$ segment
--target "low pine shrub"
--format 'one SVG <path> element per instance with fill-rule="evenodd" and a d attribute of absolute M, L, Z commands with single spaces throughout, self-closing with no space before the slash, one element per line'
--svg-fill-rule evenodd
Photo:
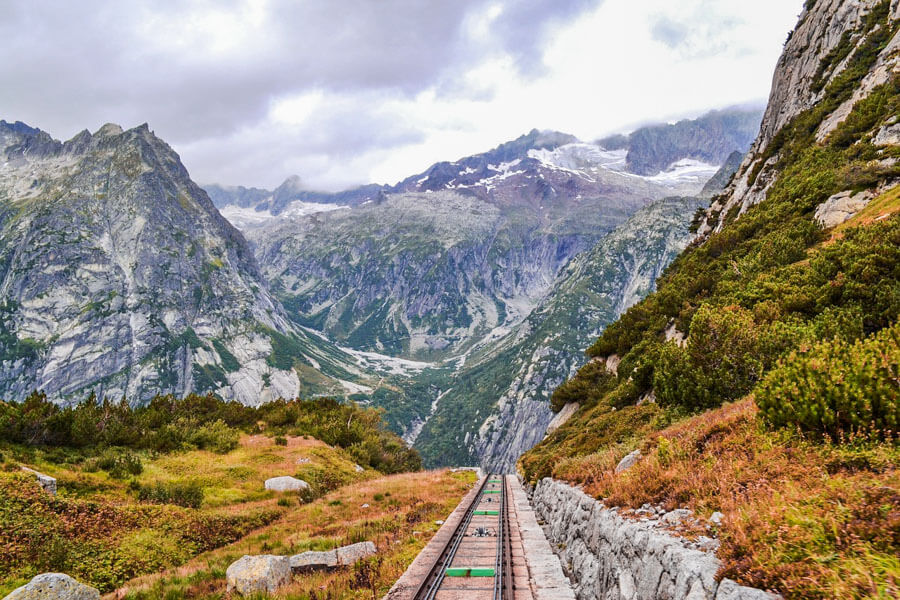
<path fill-rule="evenodd" d="M 220 454 L 225 454 L 236 448 L 239 444 L 239 430 L 229 427 L 223 420 L 219 419 L 201 426 L 189 436 L 189 442 L 201 449 L 208 450 Z"/>
<path fill-rule="evenodd" d="M 134 484 L 139 500 L 158 504 L 171 504 L 191 508 L 199 508 L 203 500 L 203 490 L 199 483 L 192 481 L 185 481 L 163 482 L 158 481 L 149 485 Z"/>
<path fill-rule="evenodd" d="M 896 437 L 900 423 L 900 322 L 868 338 L 851 343 L 836 339 L 818 343 L 805 352 L 794 352 L 767 375 L 756 390 L 756 400 L 766 420 L 775 427 L 795 428 L 838 441 L 845 437 L 861 433 L 880 438 L 889 439 Z"/>
<path fill-rule="evenodd" d="M 113 479 L 125 479 L 130 476 L 135 476 L 143 473 L 143 465 L 139 456 L 135 453 L 127 449 L 119 448 L 105 448 L 101 454 L 86 461 L 82 469 L 87 472 L 95 472 L 99 470 L 106 471 Z"/>

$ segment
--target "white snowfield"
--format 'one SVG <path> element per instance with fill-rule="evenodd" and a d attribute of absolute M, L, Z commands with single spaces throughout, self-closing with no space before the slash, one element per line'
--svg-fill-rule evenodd
<path fill-rule="evenodd" d="M 228 205 L 218 210 L 222 215 L 237 228 L 241 230 L 263 224 L 270 221 L 305 216 L 313 214 L 351 208 L 349 206 L 332 204 L 306 202 L 295 200 L 289 204 L 287 208 L 278 215 L 274 215 L 269 211 L 259 211 L 251 207 L 241 207 L 234 205 Z"/>
<path fill-rule="evenodd" d="M 682 159 L 672 164 L 665 170 L 651 176 L 644 176 L 625 172 L 627 149 L 609 151 L 596 144 L 584 143 L 574 143 L 561 146 L 553 150 L 529 150 L 528 155 L 550 168 L 579 172 L 602 170 L 612 171 L 625 176 L 632 177 L 669 187 L 692 183 L 701 184 L 710 179 L 718 170 L 719 166 L 692 159 Z"/>

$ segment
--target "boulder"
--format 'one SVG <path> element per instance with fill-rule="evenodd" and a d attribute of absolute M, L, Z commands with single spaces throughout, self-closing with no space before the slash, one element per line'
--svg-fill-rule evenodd
<path fill-rule="evenodd" d="M 20 468 L 26 472 L 33 474 L 37 479 L 38 483 L 45 491 L 51 495 L 55 495 L 57 491 L 57 480 L 50 476 L 44 474 L 24 466 Z"/>
<path fill-rule="evenodd" d="M 715 598 L 718 600 L 782 600 L 781 596 L 773 593 L 754 588 L 739 585 L 735 581 L 725 578 L 720 583 Z"/>
<path fill-rule="evenodd" d="M 309 551 L 289 557 L 291 570 L 295 573 L 300 573 L 318 570 L 332 569 L 338 567 L 338 559 L 336 550 L 331 550 L 327 551 Z"/>
<path fill-rule="evenodd" d="M 871 192 L 863 191 L 855 194 L 851 191 L 845 191 L 834 195 L 818 206 L 815 212 L 815 218 L 824 229 L 832 228 L 850 219 L 867 205 L 873 196 Z"/>
<path fill-rule="evenodd" d="M 227 589 L 229 593 L 236 592 L 244 596 L 261 593 L 274 593 L 278 588 L 291 582 L 291 561 L 287 556 L 259 555 L 254 556 L 246 555 L 229 566 L 226 571 Z"/>
<path fill-rule="evenodd" d="M 623 457 L 617 465 L 615 469 L 615 473 L 620 473 L 630 468 L 641 458 L 641 454 L 640 450 L 636 450 Z"/>
<path fill-rule="evenodd" d="M 881 128 L 876 135 L 873 141 L 875 145 L 900 145 L 900 123 L 894 123 L 896 124 L 887 125 Z"/>
<path fill-rule="evenodd" d="M 309 484 L 303 480 L 288 476 L 281 476 L 279 477 L 271 478 L 265 481 L 265 489 L 279 492 L 298 491 L 309 490 Z"/>
<path fill-rule="evenodd" d="M 365 541 L 338 548 L 336 551 L 338 564 L 344 566 L 353 564 L 359 560 L 377 554 L 377 549 L 373 542 L 369 541 Z"/>
<path fill-rule="evenodd" d="M 67 575 L 59 573 L 45 573 L 35 577 L 27 584 L 11 592 L 2 600 L 99 600 L 100 596 L 98 589 L 80 583 Z"/>

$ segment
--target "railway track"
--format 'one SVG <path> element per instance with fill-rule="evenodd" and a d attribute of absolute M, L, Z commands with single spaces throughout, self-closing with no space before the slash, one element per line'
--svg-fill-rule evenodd
<path fill-rule="evenodd" d="M 513 569 L 512 534 L 514 525 L 510 517 L 510 496 L 508 483 L 505 476 L 491 474 L 486 477 L 457 525 L 412 596 L 413 600 L 451 600 L 457 598 L 472 600 L 515 600 Z"/>

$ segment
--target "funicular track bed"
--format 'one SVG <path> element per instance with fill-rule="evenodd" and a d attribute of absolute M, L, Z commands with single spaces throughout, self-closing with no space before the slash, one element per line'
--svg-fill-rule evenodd
<path fill-rule="evenodd" d="M 532 513 L 518 481 L 512 476 L 490 475 L 480 481 L 465 498 L 417 559 L 386 596 L 387 600 L 532 600 L 536 598 L 574 598 L 558 564 L 548 576 L 548 564 L 555 561 Z M 539 561 L 537 580 L 533 575 L 534 565 L 529 566 L 519 518 L 524 509 L 530 545 L 547 549 L 535 554 Z M 539 544 L 534 541 L 535 533 L 540 535 Z"/>

